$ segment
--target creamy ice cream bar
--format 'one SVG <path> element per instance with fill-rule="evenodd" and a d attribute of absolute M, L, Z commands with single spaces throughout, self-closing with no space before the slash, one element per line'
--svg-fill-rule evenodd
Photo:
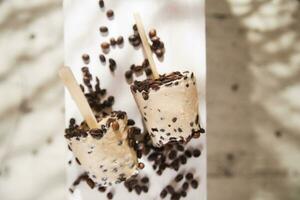
<path fill-rule="evenodd" d="M 77 162 L 88 174 L 91 179 L 97 184 L 104 186 L 111 185 L 123 181 L 127 178 L 130 177 L 138 172 L 138 162 L 136 153 L 133 148 L 129 146 L 127 136 L 130 128 L 127 124 L 127 116 L 125 112 L 117 111 L 118 112 L 113 112 L 99 121 L 99 129 L 89 129 L 85 123 L 83 123 L 79 126 L 74 126 L 71 124 L 70 128 L 66 130 L 65 136 L 68 140 L 70 150 L 73 152 Z"/>
<path fill-rule="evenodd" d="M 147 129 L 152 139 L 153 144 L 156 146 L 161 146 L 171 141 L 188 142 L 192 136 L 199 135 L 201 127 L 199 123 L 198 104 L 198 97 L 195 77 L 192 72 L 186 71 L 182 73 L 178 72 L 173 72 L 169 74 L 160 75 L 159 79 L 147 79 L 143 81 L 135 81 L 131 86 L 131 90 L 136 102 L 143 117 Z"/>

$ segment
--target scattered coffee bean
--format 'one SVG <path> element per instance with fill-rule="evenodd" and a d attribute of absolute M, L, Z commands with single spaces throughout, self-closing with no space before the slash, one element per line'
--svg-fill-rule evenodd
<path fill-rule="evenodd" d="M 193 156 L 195 157 L 199 157 L 201 155 L 201 151 L 199 149 L 195 149 L 193 152 Z"/>
<path fill-rule="evenodd" d="M 167 191 L 171 194 L 175 193 L 175 191 L 173 187 L 174 186 L 168 185 L 166 188 Z"/>
<path fill-rule="evenodd" d="M 142 191 L 146 193 L 148 192 L 149 188 L 146 186 L 141 186 Z"/>
<path fill-rule="evenodd" d="M 148 76 L 152 75 L 152 71 L 151 68 L 146 68 L 145 71 L 146 75 Z"/>
<path fill-rule="evenodd" d="M 156 51 L 155 49 L 155 54 L 156 54 L 158 58 L 159 56 L 159 58 L 163 56 L 163 51 L 161 49 L 157 49 Z"/>
<path fill-rule="evenodd" d="M 139 169 L 143 169 L 145 167 L 144 163 L 140 162 L 139 164 L 138 162 L 138 167 Z"/>
<path fill-rule="evenodd" d="M 117 44 L 117 40 L 116 42 L 115 38 L 111 38 L 110 40 L 110 44 L 113 46 L 115 46 Z"/>
<path fill-rule="evenodd" d="M 107 198 L 109 199 L 113 199 L 113 194 L 114 193 L 110 192 L 108 193 L 107 194 Z"/>
<path fill-rule="evenodd" d="M 141 180 L 141 182 L 146 184 L 147 183 L 149 182 L 149 178 L 147 177 L 143 177 Z"/>
<path fill-rule="evenodd" d="M 175 150 L 171 150 L 168 156 L 170 158 L 168 159 L 174 160 L 177 156 L 177 151 Z"/>
<path fill-rule="evenodd" d="M 116 63 L 114 59 L 110 58 L 109 59 L 109 67 L 111 72 L 114 72 L 116 68 Z"/>
<path fill-rule="evenodd" d="M 108 42 L 103 42 L 101 45 L 102 50 L 104 50 L 104 51 L 109 49 L 110 45 Z"/>
<path fill-rule="evenodd" d="M 177 182 L 179 182 L 183 179 L 183 175 L 182 174 L 178 174 L 175 178 L 176 183 Z"/>
<path fill-rule="evenodd" d="M 108 32 L 108 28 L 105 26 L 101 26 L 99 29 L 101 33 L 107 33 Z"/>
<path fill-rule="evenodd" d="M 166 189 L 163 189 L 160 194 L 160 197 L 163 199 L 166 197 L 168 193 Z"/>
<path fill-rule="evenodd" d="M 131 119 L 128 119 L 127 124 L 128 126 L 132 126 L 135 125 L 135 121 Z"/>
<path fill-rule="evenodd" d="M 90 56 L 87 54 L 83 54 L 82 57 L 83 61 L 85 64 L 89 64 L 90 60 Z"/>
<path fill-rule="evenodd" d="M 141 190 L 142 190 L 140 186 L 139 185 L 135 185 L 134 189 L 135 189 L 136 192 L 139 196 L 141 194 Z"/>
<path fill-rule="evenodd" d="M 134 31 L 138 31 L 137 26 L 135 23 L 132 28 L 133 28 Z"/>
<path fill-rule="evenodd" d="M 192 188 L 196 189 L 198 186 L 198 181 L 194 179 L 191 181 L 191 184 Z"/>
<path fill-rule="evenodd" d="M 105 4 L 104 6 L 104 0 L 99 0 L 99 4 L 100 8 L 104 8 Z"/>
<path fill-rule="evenodd" d="M 131 79 L 133 74 L 134 73 L 130 70 L 127 70 L 125 73 L 125 78 L 127 79 Z"/>
<path fill-rule="evenodd" d="M 106 187 L 102 186 L 99 186 L 98 191 L 103 192 L 105 192 L 106 191 Z"/>
<path fill-rule="evenodd" d="M 118 45 L 122 45 L 124 41 L 123 37 L 121 36 L 120 35 L 117 39 L 117 43 Z"/>
<path fill-rule="evenodd" d="M 180 193 L 182 197 L 186 197 L 187 196 L 187 192 L 185 191 L 181 191 Z"/>
<path fill-rule="evenodd" d="M 108 18 L 112 18 L 114 15 L 114 14 L 113 10 L 109 9 L 106 13 L 106 14 Z"/>
<path fill-rule="evenodd" d="M 186 175 L 186 179 L 189 180 L 193 179 L 193 174 L 191 173 L 187 173 Z"/>
<path fill-rule="evenodd" d="M 189 183 L 188 182 L 184 182 L 182 186 L 182 189 L 185 191 L 187 191 L 189 187 Z"/>
<path fill-rule="evenodd" d="M 155 29 L 151 29 L 149 32 L 149 37 L 152 38 L 156 36 L 156 30 Z"/>
<path fill-rule="evenodd" d="M 193 157 L 192 156 L 192 154 L 190 150 L 186 150 L 185 152 L 185 156 L 189 158 Z"/>
<path fill-rule="evenodd" d="M 101 55 L 100 53 L 99 58 L 102 63 L 105 63 L 106 61 L 106 59 L 104 55 L 102 53 Z"/>

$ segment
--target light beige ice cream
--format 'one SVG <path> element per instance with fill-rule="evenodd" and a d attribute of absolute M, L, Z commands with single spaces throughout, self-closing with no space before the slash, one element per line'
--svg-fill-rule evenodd
<path fill-rule="evenodd" d="M 71 137 L 68 141 L 71 149 L 82 168 L 87 171 L 90 178 L 98 184 L 104 186 L 120 182 L 137 173 L 137 158 L 136 153 L 133 149 L 129 147 L 127 140 L 127 133 L 128 129 L 127 122 L 127 117 L 126 114 L 121 117 L 110 115 L 102 119 L 99 123 L 99 130 L 95 131 L 91 130 L 85 136 L 75 137 Z"/>
<path fill-rule="evenodd" d="M 135 82 L 131 89 L 136 102 L 143 117 L 147 129 L 155 146 L 161 146 L 171 141 L 180 141 L 185 142 L 189 141 L 193 134 L 200 131 L 198 108 L 198 97 L 194 74 L 189 72 L 184 72 L 182 73 L 176 72 L 165 76 L 165 78 L 161 76 L 160 80 L 146 80 L 147 83 L 143 82 Z"/>

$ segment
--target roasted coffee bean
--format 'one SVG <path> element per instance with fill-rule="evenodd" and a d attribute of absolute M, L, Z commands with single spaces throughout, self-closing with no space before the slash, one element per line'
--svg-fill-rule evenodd
<path fill-rule="evenodd" d="M 117 40 L 116 42 L 115 38 L 111 38 L 110 40 L 110 44 L 113 46 L 115 46 L 117 44 Z"/>
<path fill-rule="evenodd" d="M 205 133 L 205 129 L 201 128 L 200 129 L 200 133 Z"/>
<path fill-rule="evenodd" d="M 150 69 L 149 67 L 145 69 L 145 72 L 147 76 L 153 75 L 152 74 L 152 72 L 151 67 Z"/>
<path fill-rule="evenodd" d="M 149 178 L 147 177 L 143 177 L 141 180 L 142 183 L 148 183 L 149 182 Z"/>
<path fill-rule="evenodd" d="M 192 157 L 192 154 L 190 150 L 185 150 L 185 156 L 189 158 Z"/>
<path fill-rule="evenodd" d="M 181 164 L 186 164 L 187 162 L 187 160 L 185 156 L 183 155 L 182 155 L 179 157 Z"/>
<path fill-rule="evenodd" d="M 113 194 L 114 193 L 110 192 L 108 193 L 107 194 L 107 198 L 109 199 L 113 199 Z"/>
<path fill-rule="evenodd" d="M 181 145 L 177 144 L 176 147 L 177 150 L 182 152 L 183 150 L 184 152 L 184 147 Z"/>
<path fill-rule="evenodd" d="M 103 192 L 107 191 L 106 190 L 106 187 L 102 186 L 101 185 L 98 189 L 98 191 Z"/>
<path fill-rule="evenodd" d="M 150 38 L 153 43 L 158 44 L 159 44 L 160 40 L 160 38 L 156 36 Z"/>
<path fill-rule="evenodd" d="M 135 121 L 131 119 L 128 119 L 127 124 L 128 126 L 132 126 L 135 125 Z"/>
<path fill-rule="evenodd" d="M 114 14 L 113 10 L 109 9 L 106 13 L 106 14 L 108 18 L 112 18 L 114 15 Z"/>
<path fill-rule="evenodd" d="M 139 196 L 141 194 L 141 190 L 142 190 L 140 186 L 139 185 L 135 185 L 134 189 L 135 189 L 136 192 Z"/>
<path fill-rule="evenodd" d="M 193 152 L 193 156 L 195 157 L 199 157 L 201 155 L 201 151 L 199 149 L 195 149 Z"/>
<path fill-rule="evenodd" d="M 100 53 L 99 58 L 102 63 L 105 63 L 106 61 L 106 59 L 104 55 L 102 53 L 101 55 Z"/>
<path fill-rule="evenodd" d="M 168 156 L 169 159 L 174 160 L 177 156 L 177 151 L 175 150 L 171 150 Z"/>
<path fill-rule="evenodd" d="M 125 73 L 125 78 L 127 79 L 131 79 L 133 74 L 131 70 L 127 70 Z"/>
<path fill-rule="evenodd" d="M 179 193 L 175 193 L 171 195 L 171 200 L 179 200 L 181 196 Z"/>
<path fill-rule="evenodd" d="M 85 64 L 89 64 L 90 60 L 90 56 L 88 54 L 84 54 L 83 53 L 82 58 Z"/>
<path fill-rule="evenodd" d="M 166 189 L 163 189 L 160 194 L 160 197 L 163 199 L 166 197 L 168 193 Z"/>
<path fill-rule="evenodd" d="M 187 192 L 185 191 L 181 191 L 180 194 L 182 197 L 186 197 L 187 196 Z"/>
<path fill-rule="evenodd" d="M 174 186 L 169 185 L 167 187 L 166 185 L 166 190 L 171 194 L 175 193 L 175 191 L 173 187 Z"/>
<path fill-rule="evenodd" d="M 183 179 L 183 175 L 182 174 L 178 174 L 175 178 L 175 181 L 178 182 L 182 180 Z"/>
<path fill-rule="evenodd" d="M 138 167 L 139 169 L 143 169 L 145 167 L 144 163 L 140 162 L 139 164 L 138 162 Z"/>
<path fill-rule="evenodd" d="M 182 186 L 182 189 L 185 191 L 187 191 L 189 187 L 189 183 L 188 182 L 184 182 Z"/>
<path fill-rule="evenodd" d="M 108 32 L 108 28 L 105 26 L 101 26 L 99 29 L 100 32 L 103 33 L 107 33 Z"/>
<path fill-rule="evenodd" d="M 163 51 L 161 49 L 157 49 L 156 51 L 155 49 L 155 55 L 156 53 L 157 57 L 162 57 L 163 55 Z"/>
<path fill-rule="evenodd" d="M 196 189 L 198 186 L 198 181 L 194 179 L 191 181 L 191 184 L 192 188 Z"/>
<path fill-rule="evenodd" d="M 146 193 L 148 192 L 149 188 L 146 186 L 141 186 L 142 191 Z"/>
<path fill-rule="evenodd" d="M 99 4 L 100 8 L 104 8 L 105 4 L 104 6 L 104 0 L 99 0 Z"/>
<path fill-rule="evenodd" d="M 102 50 L 108 50 L 110 46 L 111 45 L 107 42 L 103 42 L 101 45 Z"/>
<path fill-rule="evenodd" d="M 117 121 L 113 121 L 111 124 L 112 129 L 115 131 L 119 130 L 119 123 Z"/>
<path fill-rule="evenodd" d="M 141 43 L 141 41 L 142 40 L 138 39 L 136 40 L 131 44 L 135 47 L 138 47 Z"/>
<path fill-rule="evenodd" d="M 138 31 L 137 26 L 135 23 L 132 28 L 133 28 L 134 31 Z"/>
<path fill-rule="evenodd" d="M 189 180 L 193 179 L 193 174 L 191 173 L 187 173 L 186 175 L 186 179 Z"/>
<path fill-rule="evenodd" d="M 117 43 L 118 45 L 122 45 L 124 41 L 123 37 L 121 36 L 120 35 L 117 39 Z"/>
<path fill-rule="evenodd" d="M 155 29 L 151 29 L 149 32 L 149 37 L 152 38 L 156 36 L 156 30 Z"/>
<path fill-rule="evenodd" d="M 114 72 L 116 68 L 116 63 L 114 59 L 110 58 L 109 59 L 109 67 L 112 73 L 113 72 Z"/>

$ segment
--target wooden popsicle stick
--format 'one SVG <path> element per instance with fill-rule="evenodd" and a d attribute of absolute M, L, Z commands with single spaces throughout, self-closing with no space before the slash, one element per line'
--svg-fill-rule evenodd
<path fill-rule="evenodd" d="M 77 83 L 75 78 L 70 68 L 68 67 L 62 67 L 59 71 L 59 75 L 60 77 L 64 83 L 76 104 L 81 114 L 87 123 L 90 129 L 93 129 L 98 128 L 98 124 L 96 119 L 87 101 L 87 100 L 82 91 Z"/>
<path fill-rule="evenodd" d="M 153 78 L 155 79 L 159 78 L 159 75 L 153 58 L 151 49 L 149 45 L 148 40 L 146 35 L 145 30 L 143 26 L 141 18 L 139 14 L 140 13 L 134 13 L 134 16 L 137 27 L 140 37 L 142 41 L 144 51 L 147 58 L 149 62 L 150 67 L 152 71 Z"/>

